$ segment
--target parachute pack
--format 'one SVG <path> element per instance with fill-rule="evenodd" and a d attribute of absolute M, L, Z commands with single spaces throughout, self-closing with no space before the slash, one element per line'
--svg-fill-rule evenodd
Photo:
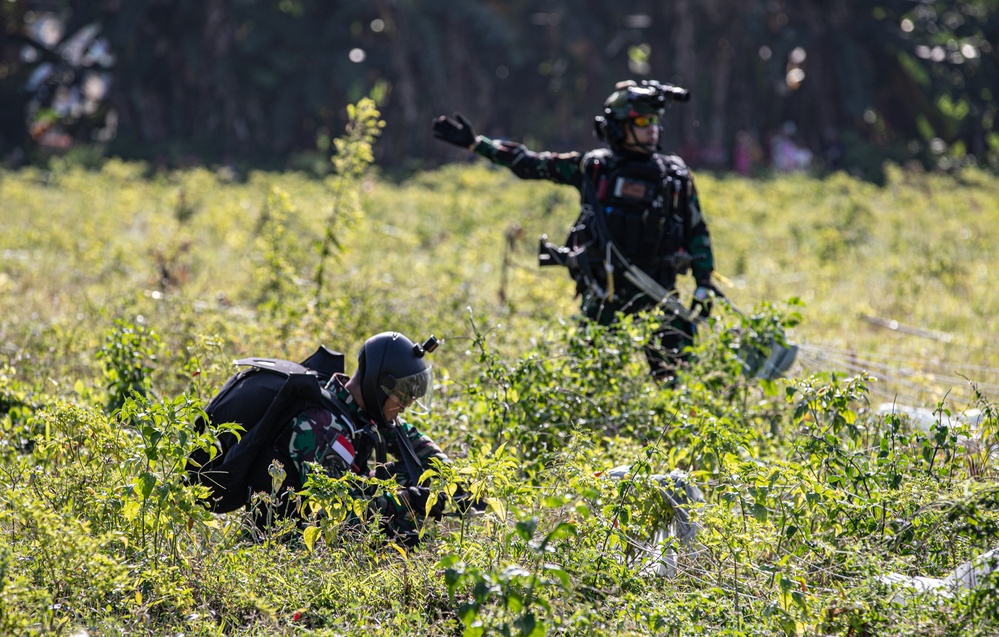
<path fill-rule="evenodd" d="M 252 358 L 237 360 L 235 364 L 247 368 L 230 377 L 219 392 L 204 409 L 211 424 L 238 423 L 243 429 L 239 437 L 231 432 L 219 434 L 216 444 L 217 454 L 213 458 L 207 450 L 199 449 L 188 455 L 187 470 L 190 482 L 208 487 L 213 492 L 207 501 L 212 511 L 220 513 L 236 510 L 246 504 L 253 489 L 271 482 L 266 470 L 272 459 L 283 459 L 274 446 L 278 437 L 293 417 L 307 407 L 317 405 L 340 412 L 325 386 L 334 374 L 344 372 L 344 355 L 320 345 L 317 351 L 301 363 L 278 359 Z M 203 434 L 208 424 L 200 416 L 195 423 L 196 430 Z M 284 463 L 289 475 L 295 470 L 286 459 Z"/>

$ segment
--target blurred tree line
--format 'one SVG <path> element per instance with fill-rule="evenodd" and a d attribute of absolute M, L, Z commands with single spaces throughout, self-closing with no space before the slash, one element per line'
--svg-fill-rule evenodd
<path fill-rule="evenodd" d="M 379 165 L 390 170 L 410 170 L 460 157 L 431 138 L 429 123 L 438 113 L 464 112 L 484 135 L 521 139 L 536 149 L 567 150 L 593 147 L 592 121 L 617 80 L 652 78 L 690 88 L 692 102 L 671 109 L 666 126 L 666 143 L 696 166 L 723 170 L 738 167 L 737 146 L 749 144 L 758 170 L 777 132 L 788 133 L 824 167 L 876 177 L 884 159 L 946 167 L 973 162 L 999 171 L 999 127 L 995 92 L 999 90 L 999 0 L 582 0 L 1 0 L 0 5 L 0 157 L 30 161 L 68 147 L 97 148 L 103 153 L 175 163 L 186 161 L 268 166 L 318 164 L 344 126 L 345 106 L 368 94 L 376 98 L 388 125 L 377 147 Z"/>

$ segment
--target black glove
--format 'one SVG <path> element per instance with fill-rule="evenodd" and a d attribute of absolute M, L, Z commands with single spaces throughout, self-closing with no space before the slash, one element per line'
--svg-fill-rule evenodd
<path fill-rule="evenodd" d="M 470 122 L 460 113 L 456 112 L 453 120 L 444 115 L 439 116 L 433 123 L 433 132 L 435 137 L 453 145 L 467 149 L 471 149 L 477 141 L 475 132 Z"/>
<path fill-rule="evenodd" d="M 706 318 L 709 316 L 713 306 L 713 300 L 715 296 L 721 296 L 720 293 L 710 281 L 701 281 L 698 282 L 691 301 L 691 311 L 695 317 L 702 317 Z"/>
<path fill-rule="evenodd" d="M 670 265 L 677 274 L 686 274 L 690 267 L 693 261 L 693 257 L 687 252 L 681 249 L 667 258 Z"/>
<path fill-rule="evenodd" d="M 453 496 L 453 503 L 460 517 L 464 517 L 470 510 L 483 511 L 488 507 L 487 503 L 483 500 L 475 500 L 471 493 L 467 492 L 459 485 Z"/>
<path fill-rule="evenodd" d="M 443 513 L 445 502 L 445 498 L 440 497 L 428 513 L 427 510 L 427 503 L 431 492 L 428 488 L 411 486 L 405 488 L 407 495 L 407 502 L 413 513 L 420 517 L 431 517 L 438 521 L 443 517 Z"/>

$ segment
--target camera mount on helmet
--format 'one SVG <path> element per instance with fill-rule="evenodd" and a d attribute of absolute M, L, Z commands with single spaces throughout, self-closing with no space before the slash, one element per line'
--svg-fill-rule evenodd
<path fill-rule="evenodd" d="M 431 353 L 436 350 L 439 345 L 439 341 L 433 334 L 421 345 L 414 345 L 414 352 L 418 358 L 422 358 L 427 353 Z"/>
<path fill-rule="evenodd" d="M 690 98 L 690 94 L 689 90 L 669 83 L 662 83 L 656 80 L 642 80 L 641 85 L 644 87 L 649 87 L 654 89 L 668 101 L 683 102 L 688 102 Z"/>

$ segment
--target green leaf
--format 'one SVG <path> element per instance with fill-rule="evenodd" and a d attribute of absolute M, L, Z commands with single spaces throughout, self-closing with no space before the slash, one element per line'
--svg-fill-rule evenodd
<path fill-rule="evenodd" d="M 449 568 L 445 570 L 444 576 L 449 595 L 453 600 L 455 592 L 460 584 L 465 580 L 465 575 L 463 570 L 458 570 Z"/>
<path fill-rule="evenodd" d="M 506 596 L 506 606 L 509 611 L 513 613 L 518 613 L 523 609 L 524 605 L 522 597 L 515 591 L 509 591 Z"/>
<path fill-rule="evenodd" d="M 137 479 L 137 488 L 143 499 L 148 499 L 156 485 L 157 479 L 151 472 L 143 472 Z"/>
<path fill-rule="evenodd" d="M 549 508 L 558 508 L 564 505 L 565 501 L 561 498 L 557 496 L 545 496 L 542 501 L 543 505 Z"/>
<path fill-rule="evenodd" d="M 465 626 L 470 626 L 474 622 L 478 615 L 480 605 L 475 602 L 468 602 L 460 605 L 458 609 L 458 614 L 460 619 Z"/>
<path fill-rule="evenodd" d="M 571 580 L 570 576 L 560 565 L 547 563 L 543 567 L 544 571 L 558 579 L 562 588 L 568 590 L 571 584 Z"/>
<path fill-rule="evenodd" d="M 516 533 L 525 540 L 530 540 L 533 536 L 538 524 L 538 520 L 535 516 L 527 520 L 518 522 L 515 527 Z"/>
<path fill-rule="evenodd" d="M 801 401 L 796 407 L 793 415 L 793 419 L 795 423 L 800 422 L 807 414 L 809 410 L 809 405 L 806 401 Z"/>
<path fill-rule="evenodd" d="M 431 492 L 427 498 L 425 510 L 424 515 L 429 517 L 433 508 L 437 503 L 439 499 L 439 495 L 438 492 Z"/>
<path fill-rule="evenodd" d="M 456 554 L 448 554 L 443 557 L 437 562 L 436 567 L 438 569 L 448 569 L 458 564 L 461 560 L 460 556 Z"/>
<path fill-rule="evenodd" d="M 500 519 L 505 520 L 507 513 L 506 508 L 501 500 L 495 497 L 490 497 L 485 499 L 485 501 L 489 507 Z"/>
<path fill-rule="evenodd" d="M 546 536 L 541 547 L 545 547 L 550 543 L 557 540 L 576 535 L 576 528 L 574 524 L 566 522 L 562 522 Z"/>
<path fill-rule="evenodd" d="M 320 528 L 313 526 L 308 526 L 303 532 L 303 536 L 306 546 L 310 553 L 314 551 L 314 545 L 320 533 Z"/>
<path fill-rule="evenodd" d="M 534 637 L 536 634 L 535 630 L 537 622 L 533 613 L 527 613 L 513 622 L 514 626 L 520 630 L 519 634 L 523 637 Z"/>

